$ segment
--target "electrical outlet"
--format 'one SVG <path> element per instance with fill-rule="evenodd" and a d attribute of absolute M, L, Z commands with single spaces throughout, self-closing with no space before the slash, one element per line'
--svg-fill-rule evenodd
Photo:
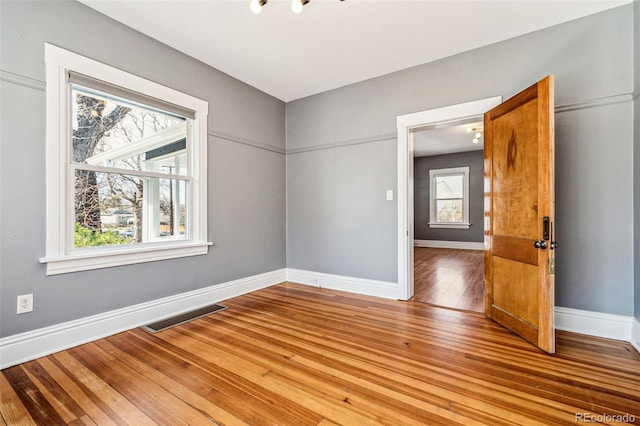
<path fill-rule="evenodd" d="M 318 279 L 316 278 L 311 278 L 311 284 L 317 286 L 319 285 Z"/>
<path fill-rule="evenodd" d="M 33 310 L 33 294 L 28 294 L 26 295 L 21 295 L 17 297 L 17 314 L 27 313 L 28 312 L 32 312 Z"/>

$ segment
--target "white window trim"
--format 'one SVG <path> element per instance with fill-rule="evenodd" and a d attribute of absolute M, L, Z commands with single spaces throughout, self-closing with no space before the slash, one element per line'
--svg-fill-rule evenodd
<path fill-rule="evenodd" d="M 433 169 L 429 171 L 430 187 L 430 219 L 429 224 L 430 228 L 468 229 L 470 227 L 469 210 L 469 172 L 470 168 L 467 166 L 465 167 L 438 169 Z M 436 203 L 436 188 L 435 179 L 437 176 L 450 175 L 458 175 L 463 174 L 463 222 L 437 222 Z"/>
<path fill-rule="evenodd" d="M 47 264 L 47 275 L 51 275 L 190 256 L 206 254 L 211 243 L 207 241 L 207 125 L 208 103 L 192 96 L 49 44 L 45 42 L 46 83 L 46 255 L 38 260 Z M 71 133 L 68 117 L 71 103 L 67 75 L 70 70 L 196 111 L 188 161 L 192 179 L 189 186 L 191 239 L 183 241 L 173 241 L 158 243 L 146 243 L 135 246 L 120 246 L 93 248 L 85 251 L 73 251 L 73 214 L 73 184 L 69 178 L 70 139 Z"/>

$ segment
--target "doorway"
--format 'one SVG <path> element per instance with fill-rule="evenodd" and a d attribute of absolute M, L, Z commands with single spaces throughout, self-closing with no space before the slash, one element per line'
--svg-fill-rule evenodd
<path fill-rule="evenodd" d="M 483 183 L 484 179 L 483 134 L 483 119 L 473 118 L 456 122 L 423 127 L 412 130 L 413 147 L 414 251 L 414 296 L 409 300 L 449 308 L 484 313 L 484 206 Z"/>
<path fill-rule="evenodd" d="M 414 163 L 413 165 L 415 136 L 416 130 L 451 126 L 453 124 L 467 124 L 476 121 L 482 121 L 484 112 L 502 103 L 502 97 L 501 96 L 418 112 L 397 117 L 398 133 L 398 275 L 398 287 L 399 291 L 398 300 L 410 300 L 415 295 L 414 268 L 414 232 L 415 228 L 414 215 Z"/>

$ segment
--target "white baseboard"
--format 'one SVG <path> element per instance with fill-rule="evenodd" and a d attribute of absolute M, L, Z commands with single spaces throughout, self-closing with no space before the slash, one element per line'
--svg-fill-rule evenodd
<path fill-rule="evenodd" d="M 399 291 L 397 283 L 350 277 L 295 269 L 287 269 L 287 280 L 293 282 L 318 287 L 344 291 L 397 300 Z"/>
<path fill-rule="evenodd" d="M 418 247 L 441 248 L 455 249 L 476 250 L 484 250 L 484 242 L 475 242 L 453 241 L 426 240 L 414 240 L 414 246 Z"/>
<path fill-rule="evenodd" d="M 0 339 L 0 369 L 5 368 L 28 361 L 162 319 L 287 281 L 314 286 L 392 299 L 397 299 L 398 291 L 397 283 L 365 279 L 294 269 L 281 269 L 193 291 L 124 308 L 19 334 Z M 632 317 L 580 310 L 561 307 L 555 307 L 556 329 L 619 340 L 628 341 L 640 352 L 640 321 Z"/>
<path fill-rule="evenodd" d="M 560 307 L 555 307 L 555 325 L 556 329 L 594 336 L 626 341 L 631 341 L 632 331 L 632 323 L 633 317 L 596 312 Z"/>
<path fill-rule="evenodd" d="M 103 313 L 15 335 L 0 339 L 0 369 L 8 367 L 85 343 L 195 309 L 280 283 L 287 280 L 287 269 L 282 269 L 212 286 Z"/>
<path fill-rule="evenodd" d="M 638 318 L 634 318 L 632 324 L 631 340 L 630 341 L 631 345 L 639 352 L 640 352 L 640 322 Z"/>

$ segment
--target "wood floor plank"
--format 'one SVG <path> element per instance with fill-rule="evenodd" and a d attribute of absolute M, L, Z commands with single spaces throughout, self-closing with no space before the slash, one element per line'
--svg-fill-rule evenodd
<path fill-rule="evenodd" d="M 84 414 L 79 417 L 81 424 L 92 424 L 97 423 L 101 425 L 108 426 L 117 424 L 92 401 L 90 397 L 85 394 L 81 387 L 76 381 L 75 377 L 66 372 L 54 361 L 52 357 L 44 357 L 38 359 L 38 363 L 54 378 L 59 385 L 81 410 Z"/>
<path fill-rule="evenodd" d="M 446 372 L 442 374 L 434 369 L 428 372 L 431 377 L 422 376 L 421 380 L 416 380 L 407 375 L 407 369 L 405 365 L 398 365 L 394 358 L 386 356 L 382 353 L 373 356 L 371 350 L 363 352 L 353 350 L 346 353 L 346 358 L 342 358 L 338 351 L 333 351 L 331 346 L 314 347 L 318 342 L 310 342 L 308 346 L 304 344 L 305 334 L 302 330 L 295 332 L 293 324 L 282 325 L 284 331 L 277 338 L 291 334 L 296 347 L 308 349 L 310 353 L 321 352 L 325 354 L 324 365 L 309 361 L 316 371 L 320 371 L 335 363 L 336 367 L 328 370 L 328 374 L 339 377 L 343 376 L 342 371 L 349 371 L 354 373 L 343 375 L 349 383 L 361 383 L 361 377 L 365 377 L 366 382 L 370 395 L 373 390 L 380 392 L 386 399 L 395 397 L 391 393 L 390 388 L 394 386 L 390 381 L 396 380 L 396 387 L 403 390 L 405 394 L 410 393 L 410 388 L 415 387 L 416 391 L 414 396 L 424 397 L 429 394 L 436 395 L 449 402 L 440 406 L 455 403 L 471 408 L 477 413 L 483 412 L 486 407 L 480 399 L 467 399 L 463 397 L 469 384 L 468 378 L 464 377 L 459 380 L 451 380 L 451 373 Z M 503 400 L 512 405 L 516 405 L 521 401 L 512 398 L 513 390 L 507 389 L 492 393 L 495 389 L 483 388 L 479 386 L 475 391 L 493 399 L 492 410 L 493 422 L 497 424 L 500 412 L 495 403 L 496 400 Z M 259 321 L 252 321 L 242 333 L 247 334 L 260 329 Z M 551 417 L 552 406 L 546 405 L 543 413 L 547 419 Z M 274 332 L 281 331 L 274 327 L 269 328 L 269 339 L 274 340 Z M 416 399 L 411 401 L 412 405 L 421 406 L 420 401 Z M 279 345 L 283 346 L 288 344 L 285 340 L 278 340 Z M 305 362 L 305 358 L 297 356 L 298 362 Z M 511 421 L 509 413 L 505 412 L 504 416 Z M 417 369 L 410 373 L 422 375 Z M 359 358 L 365 358 L 366 362 L 358 362 Z M 377 386 L 377 382 L 383 382 L 385 386 Z M 435 384 L 429 386 L 424 384 L 431 381 Z M 534 419 L 529 418 L 529 423 L 534 424 Z M 401 375 L 395 371 L 402 369 Z M 529 404 L 525 399 L 523 404 Z M 429 410 L 426 406 L 421 409 Z M 341 341 L 340 347 L 344 346 Z M 398 397 L 402 400 L 403 396 Z"/>
<path fill-rule="evenodd" d="M 253 323 L 244 328 L 241 326 L 237 328 L 237 340 L 222 349 L 228 352 L 234 352 L 238 357 L 245 353 L 261 353 L 253 361 L 264 365 L 271 370 L 269 374 L 278 375 L 281 379 L 286 380 L 293 384 L 297 382 L 304 387 L 321 388 L 326 395 L 338 401 L 347 402 L 354 407 L 359 406 L 363 412 L 368 412 L 380 417 L 388 416 L 390 412 L 398 413 L 394 416 L 399 421 L 406 417 L 406 421 L 415 421 L 416 417 L 411 419 L 403 414 L 411 414 L 415 405 L 420 405 L 421 401 L 414 399 L 409 402 L 405 401 L 411 399 L 400 393 L 396 393 L 396 398 L 389 398 L 390 391 L 386 388 L 376 386 L 371 382 L 362 380 L 352 375 L 344 375 L 338 365 L 339 361 L 330 359 L 328 355 L 330 348 L 321 348 L 325 356 L 322 364 L 311 361 L 299 349 L 296 353 L 283 358 L 276 353 L 269 353 L 271 344 L 280 349 L 288 344 L 285 340 L 277 339 L 270 333 L 268 339 L 258 333 L 252 333 L 251 330 L 257 328 Z M 352 362 L 349 366 L 339 365 L 355 372 L 356 368 Z M 301 347 L 301 339 L 295 336 L 297 349 Z M 348 392 L 343 391 L 346 385 L 350 388 Z M 433 412 L 438 411 L 438 407 L 433 406 Z M 259 346 L 258 352 L 252 349 Z M 431 408 L 425 406 L 427 412 Z M 441 406 L 447 405 L 441 401 Z M 447 422 L 451 424 L 452 418 Z"/>
<path fill-rule="evenodd" d="M 174 329 L 163 333 L 163 337 L 180 346 L 189 347 L 189 351 L 195 354 L 204 360 L 210 362 L 228 370 L 233 368 L 242 379 L 251 384 L 251 394 L 260 396 L 271 392 L 275 395 L 286 394 L 288 399 L 313 412 L 319 410 L 320 414 L 329 418 L 333 415 L 337 415 L 348 424 L 375 424 L 365 417 L 344 409 L 335 403 L 320 399 L 313 395 L 312 389 L 292 388 L 285 385 L 274 378 L 269 367 L 256 363 L 246 355 L 238 356 L 226 350 L 212 350 L 212 346 L 198 339 L 197 334 L 191 333 L 180 334 Z M 273 411 L 279 407 L 272 407 Z"/>
<path fill-rule="evenodd" d="M 232 370 L 225 369 L 220 365 L 227 365 L 223 362 L 226 358 L 227 354 L 215 351 L 205 343 L 185 340 L 192 337 L 187 336 L 183 338 L 179 335 L 172 335 L 176 330 L 168 330 L 156 336 L 144 338 L 140 333 L 139 337 L 153 341 L 155 345 L 161 345 L 169 352 L 177 354 L 190 363 L 196 363 L 202 370 L 187 372 L 205 383 L 215 383 L 217 392 L 215 400 L 216 404 L 227 407 L 240 417 L 240 411 L 248 409 L 244 416 L 250 421 L 264 421 L 263 417 L 257 420 L 251 418 L 254 414 L 251 408 L 256 409 L 259 404 L 271 408 L 275 415 L 282 415 L 287 412 L 294 414 L 303 418 L 313 414 L 291 403 L 277 394 L 265 394 L 264 389 L 255 386 L 255 382 L 247 378 L 247 374 L 238 374 Z M 249 370 L 253 373 L 250 377 L 259 377 L 267 374 L 268 370 L 258 366 L 246 364 L 244 359 L 238 359 L 238 366 L 243 366 L 242 371 Z M 188 351 L 181 349 L 183 347 L 189 347 Z"/>
<path fill-rule="evenodd" d="M 38 388 L 39 392 L 43 394 L 44 398 L 51 403 L 53 408 L 64 421 L 67 425 L 85 414 L 75 402 L 57 383 L 46 370 L 44 370 L 37 360 L 23 364 L 24 371 L 28 378 Z"/>
<path fill-rule="evenodd" d="M 564 332 L 557 333 L 557 354 L 549 356 L 493 322 L 476 313 L 438 308 L 420 303 L 396 301 L 285 283 L 223 302 L 230 308 L 153 335 L 138 328 L 1 371 L 2 418 L 7 424 L 98 425 L 112 424 L 315 425 L 576 425 L 576 415 L 633 416 L 632 424 L 640 424 L 640 355 L 627 343 Z"/>
<path fill-rule="evenodd" d="M 72 352 L 77 352 L 79 348 L 94 347 L 93 343 L 57 353 L 51 356 L 58 362 L 59 367 L 64 366 L 67 371 L 72 372 L 77 381 L 93 398 L 92 400 L 97 403 L 101 410 L 105 411 L 113 421 L 121 425 L 129 424 L 144 425 L 153 425 L 154 423 L 142 412 L 122 395 L 113 388 L 109 380 L 102 380 L 98 374 L 98 371 L 90 369 L 77 359 Z"/>
<path fill-rule="evenodd" d="M 30 415 L 27 409 L 14 389 L 4 374 L 0 374 L 0 417 L 5 425 L 28 426 L 34 425 L 36 424 Z"/>
<path fill-rule="evenodd" d="M 187 425 L 187 420 L 193 420 L 189 413 L 172 404 L 175 399 L 172 393 L 166 391 L 160 387 L 156 386 L 154 382 L 143 377 L 129 366 L 124 364 L 123 360 L 114 353 L 111 353 L 112 357 L 104 355 L 108 352 L 106 342 L 100 341 L 93 345 L 75 348 L 72 353 L 78 360 L 86 365 L 90 364 L 93 371 L 104 381 L 109 381 L 111 387 L 130 402 L 155 424 L 164 425 Z"/>
<path fill-rule="evenodd" d="M 179 411 L 187 413 L 180 416 L 186 420 L 192 419 L 191 425 L 207 420 L 215 423 L 226 424 L 239 424 L 244 423 L 236 416 L 221 408 L 210 400 L 213 394 L 211 382 L 214 378 L 209 376 L 193 374 L 191 369 L 187 372 L 184 368 L 189 366 L 180 358 L 172 354 L 165 352 L 158 354 L 157 347 L 153 351 L 153 346 L 142 339 L 137 338 L 143 334 L 141 333 L 135 336 L 125 336 L 121 334 L 109 338 L 107 342 L 119 350 L 118 357 L 139 374 L 143 375 L 146 380 L 154 383 L 174 395 L 175 399 L 171 404 L 179 406 Z"/>
<path fill-rule="evenodd" d="M 447 249 L 424 247 L 414 247 L 414 295 L 411 300 L 432 305 L 484 313 L 484 252 L 477 250 Z"/>
<path fill-rule="evenodd" d="M 14 366 L 3 371 L 3 373 L 28 411 L 30 417 L 34 420 L 36 424 L 65 424 L 64 421 L 43 394 L 39 391 L 37 385 L 30 380 L 23 366 Z"/>

